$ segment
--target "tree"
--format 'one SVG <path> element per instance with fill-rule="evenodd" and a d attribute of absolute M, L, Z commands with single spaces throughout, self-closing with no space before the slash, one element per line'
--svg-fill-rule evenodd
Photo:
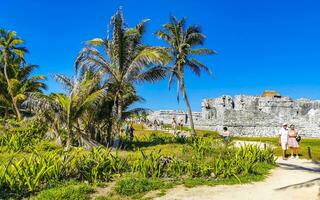
<path fill-rule="evenodd" d="M 121 125 L 123 118 L 124 104 L 124 100 L 128 95 L 135 96 L 135 88 L 134 84 L 145 82 L 154 82 L 165 77 L 166 73 L 162 67 L 170 60 L 164 48 L 147 46 L 142 43 L 142 39 L 145 32 L 146 27 L 145 25 L 148 20 L 144 20 L 132 28 L 126 27 L 123 16 L 120 10 L 110 19 L 111 34 L 104 39 L 98 38 L 93 39 L 87 42 L 88 46 L 83 49 L 79 56 L 78 62 L 81 63 L 82 67 L 93 68 L 98 68 L 106 74 L 107 78 L 106 84 L 113 95 L 113 131 L 116 136 L 120 133 Z M 100 52 L 96 47 L 104 50 L 105 55 Z"/>
<path fill-rule="evenodd" d="M 185 68 L 188 68 L 198 76 L 200 76 L 201 69 L 210 74 L 210 69 L 203 63 L 196 59 L 196 56 L 201 55 L 205 55 L 214 54 L 214 51 L 206 48 L 198 48 L 196 47 L 203 44 L 205 39 L 205 35 L 201 31 L 200 27 L 194 25 L 186 27 L 186 19 L 182 18 L 180 21 L 172 16 L 169 23 L 163 25 L 162 29 L 156 32 L 156 35 L 161 39 L 165 41 L 169 46 L 168 51 L 171 56 L 172 60 L 172 66 L 170 70 L 169 87 L 170 87 L 176 79 L 178 82 L 178 88 L 181 92 L 183 98 L 186 104 L 188 115 L 190 120 L 191 134 L 193 135 L 197 134 L 195 132 L 192 113 L 189 101 L 187 96 L 185 84 Z M 177 96 L 179 102 L 179 92 Z"/>
<path fill-rule="evenodd" d="M 43 75 L 31 76 L 32 71 L 38 66 L 34 65 L 26 65 L 25 63 L 24 56 L 27 51 L 26 47 L 21 47 L 24 41 L 16 36 L 16 32 L 12 31 L 7 31 L 3 29 L 0 29 L 0 70 L 1 68 L 0 77 L 0 104 L 4 107 L 6 116 L 10 107 L 16 116 L 17 120 L 21 120 L 21 116 L 20 107 L 21 103 L 27 98 L 27 94 L 31 92 L 41 92 L 41 90 L 46 88 L 46 85 L 42 81 L 46 79 Z"/>
<path fill-rule="evenodd" d="M 103 74 L 99 73 L 92 74 L 87 71 L 82 73 L 80 77 L 75 76 L 75 78 L 71 79 L 62 75 L 55 75 L 56 80 L 60 82 L 66 90 L 67 94 L 55 93 L 48 96 L 37 93 L 33 93 L 28 100 L 26 104 L 34 111 L 44 116 L 46 120 L 50 122 L 56 138 L 60 138 L 61 133 L 66 132 L 67 136 L 66 146 L 69 148 L 73 144 L 73 140 L 76 140 L 79 145 L 86 145 L 90 146 L 97 145 L 95 141 L 91 140 L 89 131 L 85 128 L 84 117 L 89 113 L 93 113 L 98 110 L 101 103 L 107 96 L 107 88 L 98 88 Z"/>

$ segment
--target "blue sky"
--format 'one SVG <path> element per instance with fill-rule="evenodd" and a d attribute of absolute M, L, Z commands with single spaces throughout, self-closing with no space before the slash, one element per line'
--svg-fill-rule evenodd
<path fill-rule="evenodd" d="M 199 24 L 207 36 L 205 46 L 216 50 L 218 54 L 200 59 L 212 68 L 214 75 L 210 76 L 204 74 L 199 78 L 189 72 L 186 76 L 187 89 L 193 110 L 199 111 L 201 99 L 208 97 L 215 97 L 223 95 L 250 94 L 257 95 L 266 89 L 274 89 L 285 95 L 295 98 L 305 97 L 315 99 L 320 98 L 320 2 L 309 0 L 240 0 L 163 0 L 159 1 L 141 0 L 54 0 L 9 0 L 1 0 L 0 27 L 11 30 L 16 30 L 19 36 L 25 39 L 28 48 L 30 52 L 27 57 L 28 62 L 39 65 L 38 73 L 47 75 L 49 88 L 48 92 L 61 91 L 60 86 L 51 79 L 50 75 L 57 73 L 72 75 L 74 59 L 83 46 L 83 41 L 97 37 L 105 37 L 108 21 L 121 4 L 128 25 L 133 26 L 141 20 L 146 18 L 150 19 L 145 39 L 146 44 L 157 45 L 164 45 L 152 34 L 167 22 L 170 15 L 187 18 L 189 24 Z M 153 109 L 185 109 L 184 103 L 177 104 L 175 90 L 168 91 L 167 79 L 158 83 L 138 86 L 139 94 L 147 100 L 141 106 Z"/>

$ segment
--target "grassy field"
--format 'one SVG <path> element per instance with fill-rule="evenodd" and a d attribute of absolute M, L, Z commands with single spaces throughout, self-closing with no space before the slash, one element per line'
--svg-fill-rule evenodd
<path fill-rule="evenodd" d="M 312 148 L 311 149 L 311 154 L 312 158 L 311 159 L 316 161 L 320 161 L 320 138 L 302 138 L 302 139 L 299 144 L 300 145 L 299 150 L 299 154 L 300 158 L 309 159 L 310 159 L 308 155 L 308 147 Z M 279 143 L 279 139 L 276 137 L 272 138 L 268 137 L 259 137 L 261 138 L 255 137 L 237 137 L 234 139 L 245 141 L 255 141 L 262 142 L 268 144 L 270 144 L 276 147 L 275 150 L 276 155 L 280 156 L 281 154 L 281 147 Z M 287 153 L 288 157 L 290 154 L 290 150 L 288 150 Z"/>
<path fill-rule="evenodd" d="M 299 156 L 304 159 L 311 159 L 316 161 L 320 161 L 320 138 L 302 138 L 301 142 L 298 144 L 300 145 L 299 150 Z M 275 154 L 279 156 L 281 155 L 281 147 L 278 141 L 278 137 L 234 137 L 234 140 L 263 142 L 262 143 L 270 144 L 276 147 L 275 150 Z M 209 135 L 214 138 L 219 138 L 219 133 L 215 131 L 201 130 L 197 130 L 197 134 L 200 136 Z M 308 152 L 308 147 L 312 148 L 311 149 L 311 156 L 312 158 L 309 157 Z M 183 127 L 183 130 L 188 131 L 190 130 L 187 127 Z M 290 154 L 290 150 L 288 150 L 287 153 L 288 157 Z M 170 128 L 170 125 L 167 125 L 167 128 Z"/>

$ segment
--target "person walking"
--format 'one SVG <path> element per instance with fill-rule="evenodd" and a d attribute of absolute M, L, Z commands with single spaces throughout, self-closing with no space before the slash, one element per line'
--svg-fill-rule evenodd
<path fill-rule="evenodd" d="M 129 134 L 130 142 L 132 142 L 134 137 L 134 131 L 135 129 L 133 127 L 133 123 L 131 123 L 129 127 Z"/>
<path fill-rule="evenodd" d="M 279 138 L 279 142 L 281 146 L 282 150 L 282 159 L 285 160 L 286 158 L 286 151 L 288 148 L 288 124 L 286 123 L 284 123 L 278 133 Z"/>
<path fill-rule="evenodd" d="M 172 120 L 171 124 L 174 132 L 174 134 L 176 134 L 177 122 L 174 116 L 172 119 Z"/>
<path fill-rule="evenodd" d="M 296 138 L 298 134 L 299 133 L 295 130 L 295 126 L 292 124 L 291 124 L 288 131 L 288 147 L 290 148 L 291 152 L 291 157 L 290 157 L 291 159 L 294 158 L 294 154 L 296 155 L 295 158 L 298 159 L 299 159 L 298 150 L 299 146 L 298 142 Z"/>

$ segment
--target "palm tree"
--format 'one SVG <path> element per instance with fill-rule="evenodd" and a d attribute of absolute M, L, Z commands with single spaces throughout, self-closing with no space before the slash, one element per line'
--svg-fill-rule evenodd
<path fill-rule="evenodd" d="M 10 81 L 10 79 L 8 75 L 8 69 L 6 68 L 10 67 L 10 63 L 17 63 L 14 61 L 18 60 L 22 62 L 24 62 L 24 55 L 27 51 L 28 50 L 24 47 L 19 46 L 24 43 L 24 41 L 16 36 L 16 32 L 12 31 L 8 31 L 4 29 L 0 29 L 0 60 L 3 64 L 3 71 L 4 77 L 7 83 L 7 90 L 10 95 L 12 99 L 11 99 L 15 114 L 16 114 L 18 120 L 22 119 L 21 118 L 21 115 L 19 110 L 15 102 L 17 101 L 17 96 L 15 100 L 14 98 L 11 94 L 12 93 L 11 89 L 16 85 L 15 81 Z"/>
<path fill-rule="evenodd" d="M 198 55 L 203 55 L 214 54 L 214 51 L 206 48 L 196 48 L 200 45 L 203 45 L 205 37 L 201 30 L 198 26 L 186 26 L 186 19 L 182 18 L 180 21 L 172 16 L 169 23 L 163 25 L 162 30 L 157 31 L 156 34 L 159 38 L 165 41 L 169 46 L 168 51 L 172 58 L 172 66 L 170 71 L 169 88 L 176 79 L 178 82 L 178 89 L 180 90 L 187 107 L 188 116 L 190 120 L 191 134 L 193 135 L 197 134 L 195 132 L 192 113 L 189 101 L 187 96 L 185 84 L 185 69 L 186 67 L 199 76 L 202 69 L 203 70 L 210 74 L 210 69 L 204 64 L 195 58 Z M 179 102 L 179 92 L 177 96 Z"/>
<path fill-rule="evenodd" d="M 23 44 L 23 40 L 17 37 L 16 36 L 16 32 L 12 31 L 7 31 L 3 29 L 0 29 L 0 86 L 1 90 L 0 95 L 0 101 L 1 105 L 5 108 L 5 117 L 8 113 L 9 107 L 12 107 L 13 112 L 16 116 L 17 120 L 21 120 L 21 115 L 20 106 L 23 101 L 27 98 L 27 94 L 31 92 L 40 92 L 47 87 L 42 81 L 46 78 L 42 75 L 31 76 L 31 74 L 37 66 L 35 65 L 26 65 L 24 59 L 24 55 L 28 50 L 24 47 L 19 46 Z"/>
<path fill-rule="evenodd" d="M 88 131 L 84 128 L 83 117 L 87 114 L 99 109 L 99 106 L 103 100 L 107 95 L 107 88 L 97 89 L 102 77 L 101 73 L 92 74 L 88 72 L 84 72 L 80 77 L 75 76 L 75 78 L 71 79 L 62 75 L 55 75 L 56 80 L 62 83 L 63 87 L 66 88 L 67 94 L 55 93 L 48 96 L 38 93 L 31 94 L 29 99 L 27 100 L 26 105 L 38 114 L 42 114 L 43 117 L 50 122 L 52 126 L 51 128 L 54 132 L 55 137 L 59 140 L 61 133 L 66 132 L 67 136 L 66 146 L 69 148 L 73 143 L 72 141 L 75 140 L 81 145 L 87 145 L 91 146 L 96 144 L 91 140 Z"/>
<path fill-rule="evenodd" d="M 107 78 L 106 84 L 110 89 L 113 96 L 113 114 L 114 122 L 113 131 L 116 136 L 120 133 L 121 123 L 123 118 L 124 100 L 128 94 L 135 94 L 134 83 L 150 82 L 154 82 L 165 77 L 165 70 L 161 67 L 168 62 L 169 58 L 164 48 L 147 46 L 142 43 L 142 39 L 145 32 L 146 27 L 145 25 L 148 20 L 144 20 L 132 28 L 126 27 L 123 16 L 120 10 L 110 19 L 111 35 L 111 39 L 108 34 L 106 39 L 96 38 L 86 42 L 89 46 L 83 49 L 79 56 L 78 62 L 81 63 L 82 67 L 95 67 L 100 69 L 106 74 Z M 105 54 L 101 54 L 96 47 L 103 49 Z"/>

